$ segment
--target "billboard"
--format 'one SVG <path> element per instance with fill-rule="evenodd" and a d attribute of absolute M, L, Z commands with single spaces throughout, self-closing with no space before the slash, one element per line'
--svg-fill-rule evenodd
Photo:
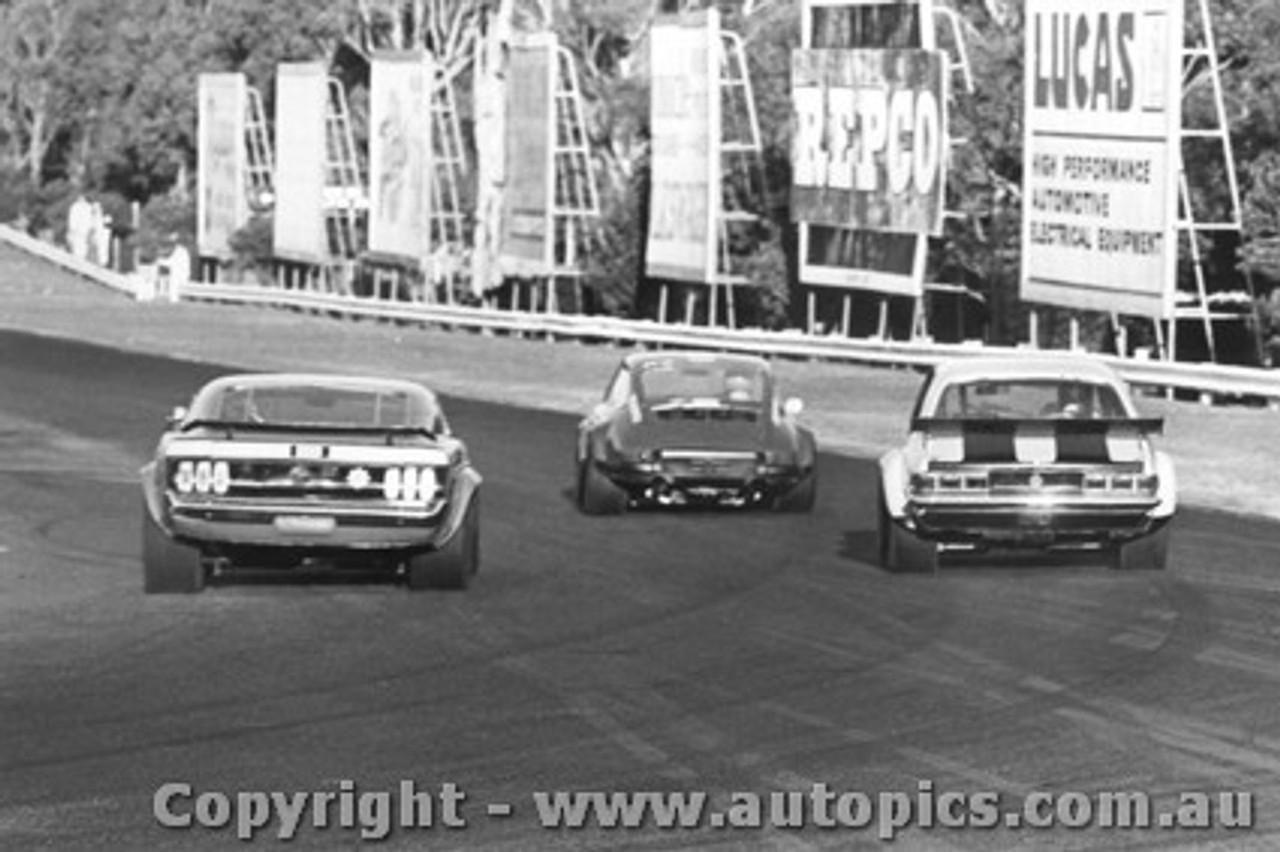
<path fill-rule="evenodd" d="M 1183 0 L 1028 0 L 1025 72 L 1025 122 L 1021 294 L 1023 300 L 1077 309 L 1162 317 L 1171 315 L 1176 273 L 1177 174 L 1180 164 L 1181 90 L 1181 50 L 1183 34 Z"/>
<path fill-rule="evenodd" d="M 947 147 L 945 62 L 940 64 L 936 85 L 933 81 L 933 0 L 801 0 L 801 46 L 792 62 L 809 80 L 792 99 L 797 132 L 793 136 L 793 167 L 804 183 L 793 188 L 793 200 L 802 206 L 792 216 L 797 221 L 800 277 L 803 284 L 917 297 L 922 294 L 929 235 L 941 229 Z M 940 152 L 935 186 L 922 193 L 915 187 L 916 156 L 920 156 L 921 187 L 928 186 L 934 152 Z M 910 134 L 889 132 L 889 108 L 894 97 L 899 98 L 894 120 Z M 890 191 L 889 162 L 894 162 L 893 184 L 900 192 Z M 927 117 L 917 118 L 914 106 L 921 106 Z M 932 193 L 936 192 L 937 214 L 932 211 Z M 834 89 L 838 95 L 831 104 L 827 93 Z M 937 139 L 931 138 L 935 118 L 938 126 Z M 818 127 L 828 138 L 817 140 Z"/>
<path fill-rule="evenodd" d="M 793 137 L 791 207 L 794 221 L 867 230 L 941 235 L 945 195 L 946 119 L 945 63 L 940 52 L 908 49 L 882 50 L 801 49 L 792 52 L 792 99 L 796 129 Z"/>
<path fill-rule="evenodd" d="M 283 63 L 277 66 L 276 91 L 276 202 L 274 220 L 273 252 L 279 258 L 309 264 L 323 263 L 329 254 L 325 224 L 326 119 L 329 99 L 327 70 L 321 62 Z"/>
<path fill-rule="evenodd" d="M 199 255 L 227 260 L 233 255 L 228 240 L 248 221 L 247 162 L 245 135 L 248 100 L 246 77 L 239 73 L 202 73 L 198 79 L 197 181 L 197 243 Z"/>
<path fill-rule="evenodd" d="M 370 173 L 369 246 L 371 252 L 406 259 L 421 265 L 430 251 L 431 132 L 430 111 L 435 66 L 430 55 L 423 52 L 379 52 L 374 53 L 371 64 L 369 138 Z"/>
<path fill-rule="evenodd" d="M 545 276 L 553 272 L 554 222 L 553 216 L 555 168 L 554 110 L 557 67 L 557 44 L 554 35 L 524 37 L 511 43 L 508 56 L 506 99 L 506 185 L 503 199 L 500 258 L 504 274 L 515 276 Z"/>
<path fill-rule="evenodd" d="M 710 283 L 716 279 L 721 182 L 720 146 L 721 132 L 719 15 L 714 9 L 657 21 L 650 30 L 651 93 L 651 189 L 645 271 L 651 276 L 697 283 Z"/>

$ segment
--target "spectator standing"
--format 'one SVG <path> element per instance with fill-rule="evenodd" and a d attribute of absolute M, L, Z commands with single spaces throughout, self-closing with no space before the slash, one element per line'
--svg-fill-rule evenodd
<path fill-rule="evenodd" d="M 67 234 L 68 248 L 75 257 L 82 259 L 88 259 L 90 234 L 93 227 L 94 212 L 93 206 L 82 192 L 72 203 L 68 211 Z"/>
<path fill-rule="evenodd" d="M 110 233 L 107 226 L 109 219 L 105 214 L 101 204 L 97 201 L 89 203 L 88 227 L 86 241 L 86 259 L 103 266 L 108 265 L 110 260 Z"/>
<path fill-rule="evenodd" d="M 191 274 L 191 255 L 176 233 L 172 233 L 165 242 L 169 250 L 166 256 L 160 260 L 158 267 L 159 286 L 157 296 L 161 298 L 167 297 L 170 302 L 178 302 L 182 291 L 189 282 Z"/>

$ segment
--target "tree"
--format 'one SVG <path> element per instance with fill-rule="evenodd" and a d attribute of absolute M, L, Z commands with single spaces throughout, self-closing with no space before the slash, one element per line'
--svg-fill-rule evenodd
<path fill-rule="evenodd" d="M 71 0 L 18 0 L 0 7 L 0 132 L 9 143 L 8 159 L 15 165 L 25 170 L 34 185 L 40 182 L 45 158 L 66 117 L 59 79 L 66 60 L 63 50 L 74 16 Z"/>
<path fill-rule="evenodd" d="M 471 261 L 471 285 L 473 294 L 479 296 L 496 288 L 502 280 L 498 256 L 500 242 L 502 197 L 505 181 L 505 98 L 506 51 L 511 38 L 515 0 L 498 0 L 496 5 L 487 6 L 482 20 L 473 76 L 473 92 L 477 170 L 476 206 Z"/>
<path fill-rule="evenodd" d="M 376 49 L 425 49 L 431 52 L 444 82 L 453 83 L 470 68 L 474 60 L 477 37 L 486 5 L 468 0 L 357 0 L 356 25 L 348 38 L 366 58 Z"/>
<path fill-rule="evenodd" d="M 1022 335 L 1022 317 L 1018 295 L 1021 221 L 1023 44 L 1021 15 L 1009 6 L 990 1 L 959 3 L 965 39 L 977 84 L 972 94 L 958 93 L 951 114 L 951 135 L 964 142 L 953 149 L 948 178 L 948 207 L 960 215 L 948 226 L 939 267 L 954 266 L 981 283 L 991 319 L 991 342 L 1010 344 Z"/>
<path fill-rule="evenodd" d="M 1223 73 L 1224 90 L 1240 178 L 1245 237 L 1240 253 L 1244 266 L 1263 279 L 1268 289 L 1280 282 L 1280 194 L 1280 159 L 1275 152 L 1280 148 L 1280 8 L 1265 0 L 1220 0 L 1215 5 L 1215 27 Z M 1202 85 L 1198 98 L 1191 108 L 1204 113 L 1207 87 Z"/>

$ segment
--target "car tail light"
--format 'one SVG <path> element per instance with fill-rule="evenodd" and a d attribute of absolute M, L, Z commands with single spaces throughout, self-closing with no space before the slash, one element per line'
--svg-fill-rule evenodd
<path fill-rule="evenodd" d="M 910 480 L 911 490 L 917 492 L 931 492 L 937 489 L 937 477 L 932 475 L 916 473 L 912 475 Z"/>
<path fill-rule="evenodd" d="M 989 479 L 986 474 L 940 473 L 918 473 L 911 476 L 911 489 L 916 492 L 923 493 L 930 493 L 942 491 L 951 492 L 963 492 L 986 491 L 989 486 Z"/>
<path fill-rule="evenodd" d="M 211 494 L 224 495 L 229 491 L 231 482 L 230 467 L 227 461 L 214 461 L 206 459 L 183 459 L 176 462 L 173 470 L 172 485 L 180 494 Z"/>
<path fill-rule="evenodd" d="M 389 468 L 384 471 L 383 482 L 383 492 L 386 499 L 392 501 L 399 500 L 401 495 L 401 472 L 399 468 Z"/>
<path fill-rule="evenodd" d="M 1088 490 L 1131 493 L 1136 491 L 1142 493 L 1154 493 L 1158 488 L 1159 477 L 1154 474 L 1141 475 L 1129 474 L 1098 474 L 1087 474 L 1084 479 L 1084 487 Z"/>
<path fill-rule="evenodd" d="M 212 467 L 212 476 L 211 485 L 214 493 L 220 495 L 225 495 L 229 490 L 231 481 L 229 464 L 225 461 L 215 461 Z"/>
<path fill-rule="evenodd" d="M 201 460 L 195 463 L 194 485 L 196 492 L 203 494 L 207 493 L 211 490 L 212 482 L 212 463 L 207 460 Z"/>
<path fill-rule="evenodd" d="M 401 476 L 401 493 L 402 499 L 408 502 L 412 502 L 416 500 L 418 496 L 418 470 L 414 467 L 407 467 L 402 469 Z"/>
<path fill-rule="evenodd" d="M 195 487 L 194 462 L 189 460 L 183 460 L 178 463 L 173 480 L 174 487 L 181 493 L 186 494 L 191 493 Z"/>
<path fill-rule="evenodd" d="M 426 502 L 432 499 L 436 494 L 439 489 L 439 480 L 435 468 L 425 467 L 419 470 L 418 479 L 417 483 L 418 487 L 417 499 L 422 502 Z"/>
<path fill-rule="evenodd" d="M 757 453 L 756 472 L 761 475 L 784 474 L 794 469 L 787 454 L 769 450 Z"/>
<path fill-rule="evenodd" d="M 388 501 L 424 503 L 430 501 L 439 490 L 440 483 L 437 471 L 430 467 L 387 468 L 383 473 L 383 494 Z"/>

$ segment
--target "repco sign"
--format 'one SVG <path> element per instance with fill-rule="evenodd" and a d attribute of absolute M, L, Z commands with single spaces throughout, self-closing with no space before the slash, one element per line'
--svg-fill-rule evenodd
<path fill-rule="evenodd" d="M 924 50 L 848 50 L 816 49 L 793 51 L 793 105 L 794 113 L 792 210 L 797 221 L 849 228 L 937 234 L 941 230 L 945 176 L 946 116 L 942 55 Z"/>

